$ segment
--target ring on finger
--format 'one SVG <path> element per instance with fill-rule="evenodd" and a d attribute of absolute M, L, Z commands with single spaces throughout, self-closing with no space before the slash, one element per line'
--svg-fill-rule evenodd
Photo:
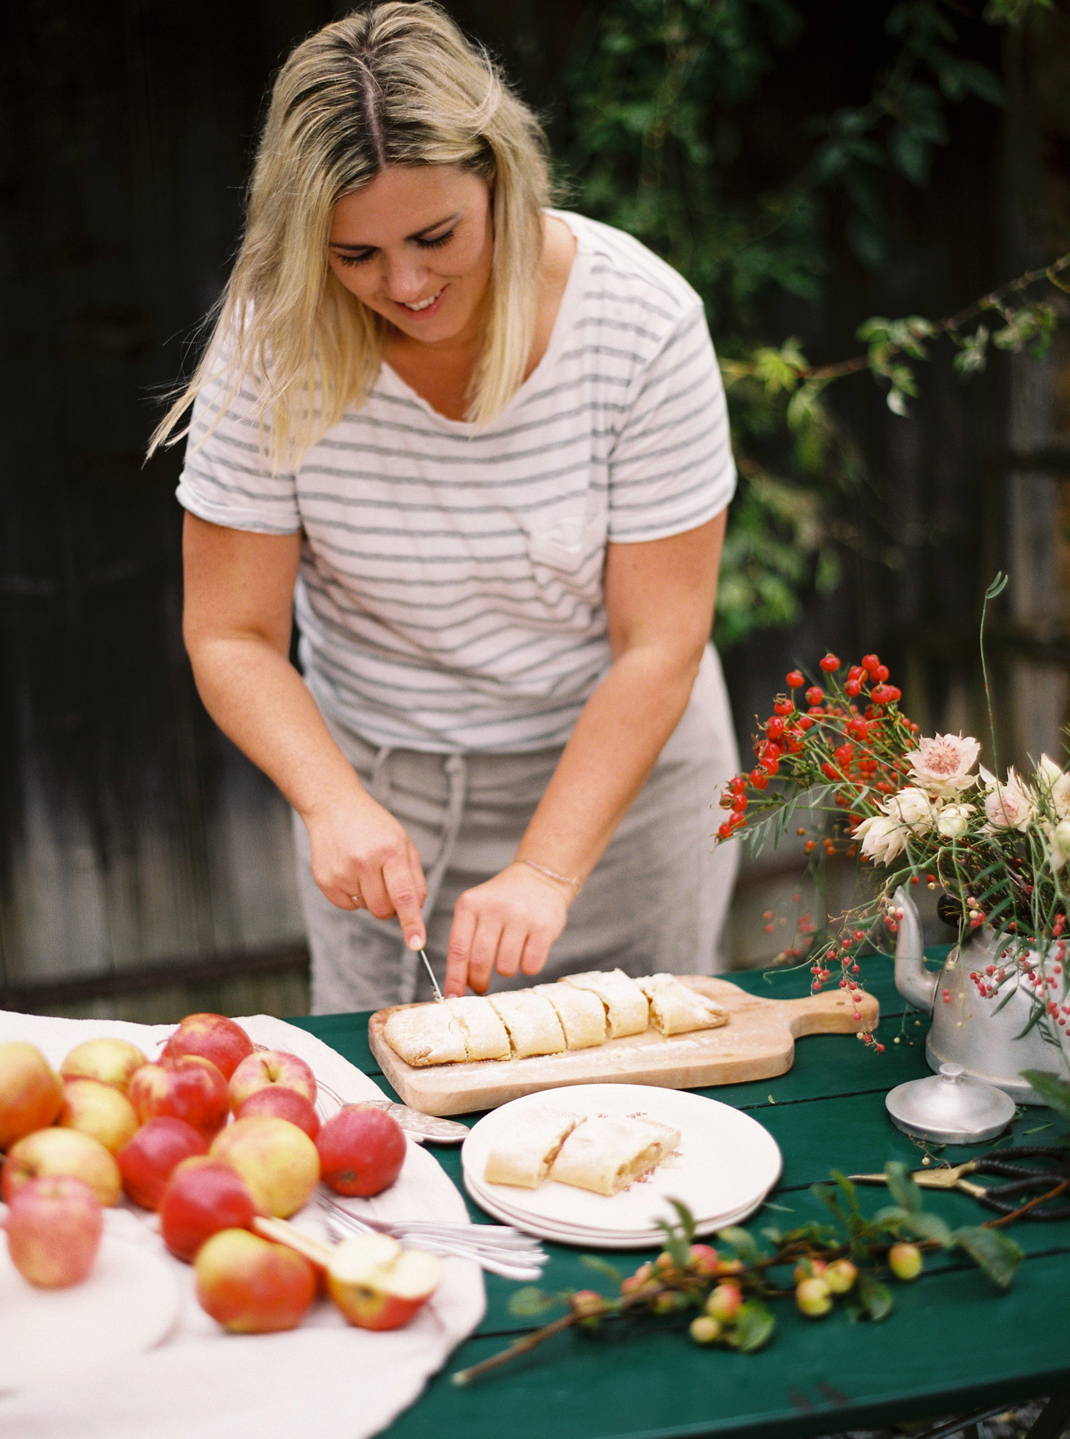
<path fill-rule="evenodd" d="M 358 885 L 355 892 L 350 896 L 357 908 L 363 907 L 364 903 L 359 884 Z"/>

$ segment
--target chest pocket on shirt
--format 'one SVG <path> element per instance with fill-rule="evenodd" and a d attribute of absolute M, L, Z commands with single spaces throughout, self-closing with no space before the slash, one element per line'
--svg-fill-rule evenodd
<path fill-rule="evenodd" d="M 527 547 L 537 581 L 542 585 L 561 586 L 593 604 L 600 604 L 602 595 L 602 581 L 607 531 L 607 515 L 559 519 L 552 525 L 527 532 Z"/>

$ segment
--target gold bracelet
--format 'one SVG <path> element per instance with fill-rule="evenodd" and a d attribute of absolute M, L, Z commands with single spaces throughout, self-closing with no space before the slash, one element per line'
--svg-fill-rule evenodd
<path fill-rule="evenodd" d="M 542 865 L 529 858 L 525 858 L 521 861 L 540 874 L 570 887 L 577 895 L 583 882 L 578 878 L 566 876 L 558 873 L 549 868 Z"/>

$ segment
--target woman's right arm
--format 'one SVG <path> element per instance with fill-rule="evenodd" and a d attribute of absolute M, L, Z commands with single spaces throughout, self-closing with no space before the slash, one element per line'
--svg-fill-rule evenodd
<path fill-rule="evenodd" d="M 416 950 L 426 943 L 421 907 L 427 892 L 419 854 L 402 825 L 369 795 L 330 734 L 303 679 L 289 661 L 293 595 L 301 550 L 301 534 L 265 534 L 217 526 L 186 512 L 184 530 L 184 636 L 199 693 L 212 718 L 236 745 L 273 780 L 304 821 L 310 835 L 313 877 L 327 898 L 342 910 L 364 907 L 381 920 L 397 914 L 408 945 Z"/>

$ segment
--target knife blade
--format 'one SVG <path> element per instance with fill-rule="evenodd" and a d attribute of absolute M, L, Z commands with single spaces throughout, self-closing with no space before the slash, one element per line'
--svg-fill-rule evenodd
<path fill-rule="evenodd" d="M 423 962 L 432 985 L 436 999 L 439 1003 L 444 1003 L 444 998 L 439 985 L 425 951 L 422 947 L 418 952 Z"/>

